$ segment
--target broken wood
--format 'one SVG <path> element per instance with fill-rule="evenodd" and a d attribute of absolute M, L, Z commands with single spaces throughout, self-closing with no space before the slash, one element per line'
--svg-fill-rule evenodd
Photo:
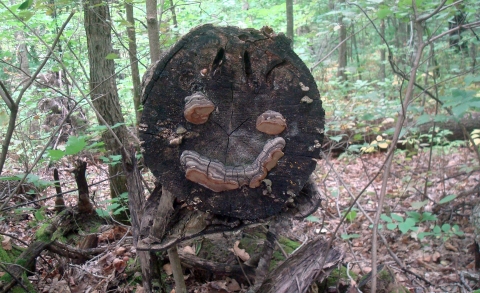
<path fill-rule="evenodd" d="M 56 192 L 55 203 L 55 210 L 57 214 L 65 209 L 65 202 L 63 197 L 63 193 L 61 188 L 59 176 L 57 168 L 55 168 L 54 171 L 54 184 Z"/>
<path fill-rule="evenodd" d="M 84 161 L 78 160 L 75 167 L 73 171 L 77 185 L 78 189 L 78 210 L 80 214 L 91 214 L 94 210 L 93 204 L 90 202 L 88 185 L 85 174 L 87 167 L 87 163 Z"/>
<path fill-rule="evenodd" d="M 322 282 L 341 261 L 343 257 L 343 253 L 335 248 L 329 248 L 327 243 L 322 238 L 318 238 L 302 246 L 280 265 L 272 271 L 270 273 L 256 292 L 261 293 L 282 293 L 297 292 L 301 293 L 306 292 L 311 284 L 315 281 Z M 319 267 L 325 257 L 326 258 L 323 267 Z"/>
<path fill-rule="evenodd" d="M 252 267 L 244 265 L 245 264 L 232 265 L 206 260 L 199 257 L 191 254 L 187 254 L 183 252 L 179 251 L 179 255 L 182 265 L 190 269 L 201 270 L 209 272 L 214 275 L 219 276 L 228 276 L 242 282 L 248 283 L 247 278 L 250 280 L 255 280 L 255 269 Z"/>
<path fill-rule="evenodd" d="M 123 149 L 122 157 L 123 167 L 127 180 L 127 186 L 129 201 L 129 207 L 131 220 L 133 239 L 133 244 L 137 247 L 141 228 L 142 219 L 144 214 L 145 202 L 144 190 L 141 178 L 142 177 L 138 168 L 138 162 L 135 156 L 135 152 L 133 149 L 129 154 Z M 140 260 L 140 264 L 142 273 L 142 285 L 145 293 L 152 293 L 153 259 L 150 251 L 137 251 L 137 254 Z"/>

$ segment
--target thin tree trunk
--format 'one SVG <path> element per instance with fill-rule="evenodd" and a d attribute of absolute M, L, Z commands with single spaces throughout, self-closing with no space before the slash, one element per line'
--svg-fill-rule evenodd
<path fill-rule="evenodd" d="M 84 23 L 86 32 L 88 52 L 90 67 L 90 82 L 91 98 L 99 116 L 97 118 L 100 125 L 104 120 L 108 125 L 112 126 L 118 123 L 123 123 L 120 126 L 112 129 L 119 141 L 109 132 L 105 132 L 102 136 L 106 148 L 110 155 L 120 155 L 121 151 L 122 145 L 128 136 L 128 132 L 125 126 L 118 95 L 115 74 L 114 61 L 105 57 L 112 52 L 112 45 L 110 21 L 109 7 L 102 0 L 90 0 L 85 2 L 84 13 Z M 111 197 L 113 198 L 127 191 L 126 184 L 126 177 L 121 175 L 122 171 L 122 164 L 110 164 L 108 168 L 111 179 L 110 184 Z"/>
<path fill-rule="evenodd" d="M 141 223 L 145 206 L 145 198 L 141 175 L 138 166 L 138 162 L 135 157 L 135 151 L 128 153 L 125 151 L 122 155 L 123 166 L 125 174 L 127 175 L 127 179 L 130 215 L 131 215 L 131 221 L 134 247 L 137 247 Z M 142 284 L 145 293 L 152 293 L 152 279 L 154 274 L 153 270 L 154 266 L 153 262 L 154 262 L 153 254 L 148 251 L 136 251 L 139 258 L 142 274 Z"/>
<path fill-rule="evenodd" d="M 140 122 L 141 116 L 141 112 L 140 108 L 141 104 L 141 84 L 138 61 L 137 56 L 137 49 L 135 27 L 135 20 L 133 14 L 133 7 L 131 3 L 125 2 L 126 15 L 126 19 L 131 24 L 127 27 L 127 31 L 129 42 L 129 56 L 132 75 L 133 91 L 133 100 L 135 109 L 136 119 L 136 130 Z"/>
<path fill-rule="evenodd" d="M 384 48 L 383 47 L 380 51 L 380 72 L 379 77 L 380 81 L 384 82 L 386 77 L 386 49 Z M 380 23 L 380 33 L 382 37 L 385 37 L 385 21 L 383 18 Z"/>
<path fill-rule="evenodd" d="M 156 62 L 160 57 L 161 53 L 160 50 L 159 29 L 159 25 L 157 13 L 157 0 L 146 0 L 147 27 L 148 37 L 149 41 L 150 57 L 152 64 Z M 163 1 L 162 2 L 163 5 Z"/>
<path fill-rule="evenodd" d="M 175 8 L 173 1 L 174 0 L 170 0 L 170 9 L 172 14 L 172 18 L 173 24 L 175 28 L 178 27 L 177 19 L 176 15 Z"/>
<path fill-rule="evenodd" d="M 286 0 L 286 7 L 287 27 L 287 37 L 291 39 L 292 43 L 291 41 L 291 44 L 293 48 L 294 36 L 294 26 L 293 7 L 293 0 Z"/>
<path fill-rule="evenodd" d="M 355 54 L 357 66 L 357 71 L 358 79 L 361 80 L 362 80 L 361 70 L 361 66 L 360 61 L 358 47 L 356 35 L 353 23 L 352 26 L 352 41 L 353 47 L 355 51 Z M 353 56 L 353 51 L 352 54 Z"/>
<path fill-rule="evenodd" d="M 346 76 L 345 72 L 347 64 L 347 42 L 345 41 L 347 36 L 346 35 L 346 26 L 344 22 L 343 21 L 343 16 L 344 15 L 340 14 L 339 18 L 340 32 L 339 30 L 340 36 L 339 42 L 341 43 L 341 44 L 339 48 L 339 56 L 338 67 L 337 76 L 342 81 L 346 80 Z M 345 0 L 340 0 L 339 2 L 342 6 L 345 2 Z"/>

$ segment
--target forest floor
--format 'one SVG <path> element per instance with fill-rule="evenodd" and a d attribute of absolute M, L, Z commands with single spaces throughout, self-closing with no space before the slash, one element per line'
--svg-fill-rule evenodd
<path fill-rule="evenodd" d="M 470 216 L 473 206 L 479 203 L 480 169 L 474 153 L 467 148 L 452 148 L 435 148 L 432 153 L 427 148 L 410 158 L 404 152 L 396 153 L 391 178 L 388 183 L 381 225 L 386 225 L 385 219 L 392 219 L 390 225 L 379 230 L 386 242 L 378 239 L 378 263 L 386 265 L 395 272 L 396 282 L 408 288 L 410 292 L 469 292 L 480 287 L 478 272 L 474 269 L 473 238 L 474 230 L 470 222 Z M 332 288 L 327 292 L 345 292 L 338 288 L 358 284 L 360 278 L 371 271 L 371 257 L 372 231 L 370 219 L 375 217 L 382 181 L 381 174 L 375 178 L 385 159 L 386 153 L 378 152 L 372 154 L 357 156 L 344 154 L 339 157 L 320 160 L 315 175 L 323 200 L 320 208 L 310 217 L 302 221 L 294 221 L 291 230 L 283 231 L 282 235 L 301 244 L 316 237 L 330 239 L 340 223 L 341 218 L 353 202 L 352 198 L 366 188 L 346 220 L 339 228 L 333 246 L 345 252 L 342 265 L 348 268 L 351 279 L 341 280 L 337 289 Z M 105 252 L 85 263 L 76 263 L 47 251 L 37 262 L 37 273 L 29 277 L 39 292 L 133 292 L 142 292 L 134 277 L 128 274 L 136 255 L 127 227 L 114 224 L 99 228 L 99 247 L 105 247 Z M 40 220 L 33 210 L 20 210 L 15 218 L 10 218 L 0 224 L 0 232 L 11 234 L 29 244 L 33 239 Z M 202 282 L 189 276 L 187 280 L 190 292 L 245 292 L 249 284 L 241 284 L 231 279 L 209 280 Z M 99 182 L 107 177 L 107 166 L 89 159 L 87 174 L 88 184 Z M 108 183 L 104 182 L 90 188 L 91 196 L 99 209 L 112 205 L 106 201 L 108 195 Z M 60 175 L 63 190 L 75 189 L 74 177 L 68 172 L 71 168 L 67 161 L 63 161 Z M 41 203 L 48 217 L 53 216 L 53 198 Z M 68 206 L 76 206 L 76 196 L 72 193 L 65 197 Z M 54 188 L 50 187 L 41 196 L 50 196 L 55 194 Z M 38 174 L 42 178 L 51 180 L 51 174 Z M 423 231 L 432 234 L 423 238 L 419 237 Z M 423 218 L 416 218 L 411 212 L 418 212 Z M 167 276 L 167 283 L 173 283 L 173 278 Z M 151 182 L 152 176 L 147 174 L 147 181 Z M 14 239 L 15 244 L 25 246 Z M 164 269 L 168 274 L 168 265 Z M 361 292 L 370 292 L 366 288 Z"/>

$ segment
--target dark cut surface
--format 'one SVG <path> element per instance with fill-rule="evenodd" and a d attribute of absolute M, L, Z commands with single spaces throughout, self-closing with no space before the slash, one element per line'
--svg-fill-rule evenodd
<path fill-rule="evenodd" d="M 158 62 L 147 72 L 144 82 L 144 107 L 140 130 L 145 163 L 166 189 L 174 193 L 178 199 L 201 210 L 220 215 L 252 220 L 269 217 L 282 211 L 288 199 L 297 196 L 316 166 L 316 159 L 319 155 L 319 143 L 323 141 L 324 113 L 316 84 L 307 67 L 291 49 L 289 40 L 283 35 L 274 35 L 268 27 L 260 30 L 204 25 L 194 29 L 186 35 Z M 256 159 L 267 141 L 278 136 L 285 138 L 284 155 L 266 177 L 267 181 L 256 188 L 245 186 L 230 191 L 214 192 L 185 178 L 185 170 L 179 161 L 183 151 L 191 150 L 211 159 L 222 162 L 226 166 L 248 166 Z M 184 118 L 185 97 L 201 91 L 216 107 L 205 124 L 194 125 Z M 256 130 L 256 118 L 267 110 L 279 112 L 286 118 L 287 128 L 279 135 L 269 135 Z M 305 95 L 314 102 L 301 102 Z"/>

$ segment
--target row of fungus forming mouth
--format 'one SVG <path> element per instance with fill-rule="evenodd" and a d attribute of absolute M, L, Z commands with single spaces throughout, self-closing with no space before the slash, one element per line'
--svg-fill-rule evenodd
<path fill-rule="evenodd" d="M 187 150 L 183 151 L 180 159 L 182 164 L 186 171 L 186 178 L 191 181 L 199 184 L 215 192 L 238 189 L 242 186 L 247 185 L 251 188 L 255 188 L 259 186 L 270 170 L 276 166 L 278 161 L 284 154 L 282 151 L 285 146 L 285 141 L 282 137 L 278 137 L 266 142 L 262 151 L 257 157 L 254 162 L 246 166 L 225 166 L 222 162 L 211 160 L 201 155 L 194 151 Z"/>

